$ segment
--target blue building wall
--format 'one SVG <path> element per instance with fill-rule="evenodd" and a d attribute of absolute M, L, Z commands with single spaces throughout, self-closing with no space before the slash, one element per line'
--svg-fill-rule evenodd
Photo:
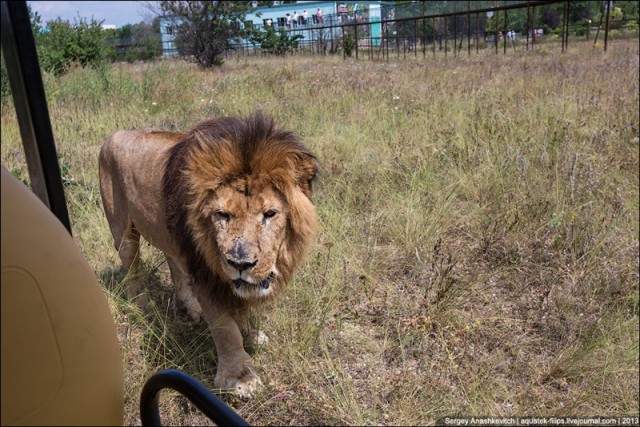
<path fill-rule="evenodd" d="M 276 6 L 255 8 L 245 16 L 245 25 L 249 24 L 262 29 L 267 24 L 267 20 L 271 18 L 271 24 L 276 30 L 283 29 L 303 36 L 299 43 L 303 45 L 313 39 L 311 32 L 323 26 L 335 26 L 343 24 L 358 22 L 371 22 L 370 29 L 373 45 L 378 46 L 380 42 L 381 28 L 381 24 L 375 24 L 384 18 L 386 9 L 393 7 L 392 3 L 381 1 L 345 1 L 341 2 L 321 1 L 302 1 L 302 2 L 282 4 Z M 161 18 L 160 25 L 163 48 L 163 56 L 170 56 L 177 55 L 174 43 L 176 21 L 171 18 Z M 342 35 L 342 30 L 339 26 L 331 29 L 326 29 L 323 35 L 324 39 L 336 39 Z M 286 22 L 286 14 L 293 16 L 297 11 L 300 21 L 287 27 Z M 308 14 L 308 19 L 306 24 L 301 21 L 305 9 Z M 321 23 L 316 16 L 319 7 L 322 12 L 323 18 Z M 248 44 L 246 40 L 238 39 L 233 42 L 242 45 Z"/>

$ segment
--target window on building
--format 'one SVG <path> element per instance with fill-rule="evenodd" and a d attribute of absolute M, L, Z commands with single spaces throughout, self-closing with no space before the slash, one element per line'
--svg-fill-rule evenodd
<path fill-rule="evenodd" d="M 174 27 L 172 26 L 167 26 L 166 29 L 166 34 L 169 35 L 173 36 L 174 34 Z"/>

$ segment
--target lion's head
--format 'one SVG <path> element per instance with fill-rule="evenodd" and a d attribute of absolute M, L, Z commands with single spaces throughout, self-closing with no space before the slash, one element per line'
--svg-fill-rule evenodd
<path fill-rule="evenodd" d="M 164 175 L 164 188 L 168 226 L 188 261 L 190 271 L 200 282 L 218 284 L 225 289 L 212 289 L 212 293 L 232 295 L 246 301 L 257 301 L 276 294 L 288 281 L 309 247 L 317 226 L 315 210 L 311 200 L 311 183 L 319 166 L 315 156 L 301 145 L 292 133 L 276 129 L 272 121 L 258 113 L 246 119 L 230 117 L 202 122 L 194 128 L 173 149 Z"/>

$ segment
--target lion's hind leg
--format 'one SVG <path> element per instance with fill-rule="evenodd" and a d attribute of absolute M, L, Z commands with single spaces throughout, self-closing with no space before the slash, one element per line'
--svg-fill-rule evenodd
<path fill-rule="evenodd" d="M 140 261 L 139 245 L 140 238 L 140 234 L 131 221 L 125 226 L 121 237 L 115 236 L 116 247 L 122 263 L 123 270 L 126 274 L 126 291 L 128 299 L 135 302 L 140 308 L 144 309 L 148 304 L 148 300 L 146 296 L 141 294 Z"/>
<path fill-rule="evenodd" d="M 174 260 L 169 256 L 165 254 L 169 266 L 177 297 L 183 304 L 194 321 L 198 322 L 201 318 L 202 313 L 202 309 L 194 293 L 192 288 L 190 275 L 183 269 L 179 263 Z"/>

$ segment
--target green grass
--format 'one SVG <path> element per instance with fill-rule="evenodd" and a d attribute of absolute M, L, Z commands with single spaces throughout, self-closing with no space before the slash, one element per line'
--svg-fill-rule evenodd
<path fill-rule="evenodd" d="M 124 282 L 100 201 L 96 159 L 101 142 L 116 129 L 148 127 L 183 130 L 203 119 L 218 115 L 247 114 L 260 107 L 284 127 L 297 131 L 323 163 L 314 198 L 322 226 L 315 247 L 283 298 L 256 313 L 271 342 L 253 355 L 266 387 L 253 401 L 224 397 L 251 424 L 432 424 L 443 416 L 636 416 L 639 409 L 638 383 L 639 88 L 638 41 L 612 42 L 607 53 L 576 41 L 565 55 L 552 48 L 536 53 L 375 62 L 330 58 L 230 59 L 221 69 L 206 73 L 187 63 L 120 64 L 98 70 L 76 69 L 61 78 L 44 77 L 75 239 L 104 286 L 118 326 L 126 378 L 126 423 L 138 423 L 138 397 L 144 380 L 159 369 L 178 367 L 212 387 L 216 367 L 213 343 L 203 322 L 195 325 L 175 301 L 166 264 L 159 252 L 144 244 L 145 280 L 154 291 L 151 309 L 142 314 L 124 299 Z M 2 165 L 29 181 L 13 108 L 8 104 L 2 108 Z M 183 399 L 171 394 L 163 399 L 164 423 L 197 425 L 208 421 Z"/>

